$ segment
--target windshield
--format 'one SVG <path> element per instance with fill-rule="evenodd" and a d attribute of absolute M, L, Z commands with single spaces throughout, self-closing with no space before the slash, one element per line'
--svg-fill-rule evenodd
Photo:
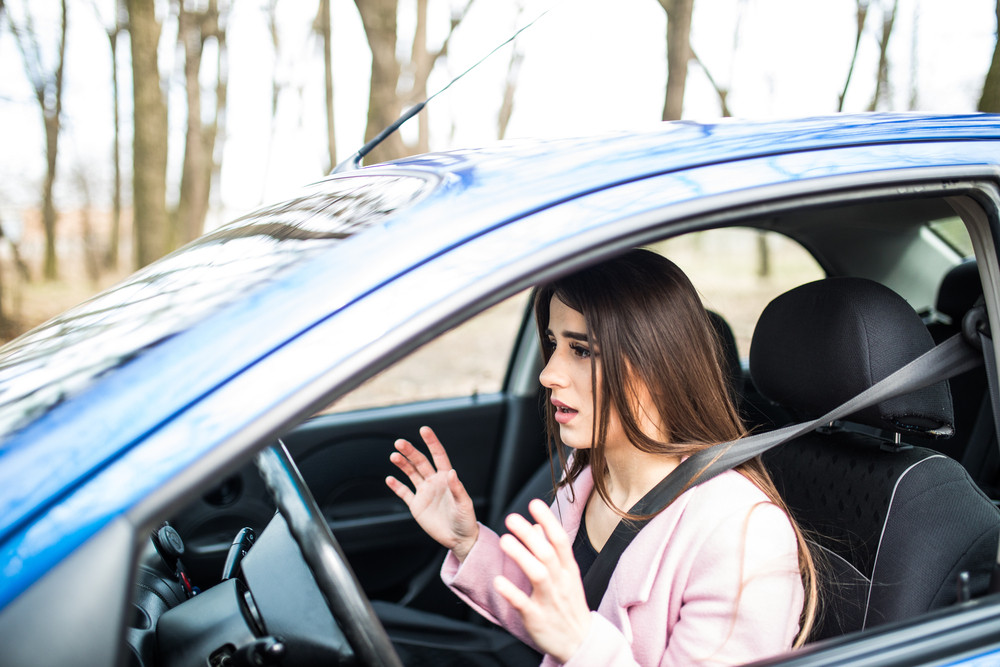
<path fill-rule="evenodd" d="M 21 336 L 0 349 L 0 431 L 4 438 L 88 386 L 97 376 L 123 364 L 140 352 L 190 327 L 337 242 L 380 221 L 396 210 L 413 204 L 431 191 L 435 180 L 419 175 L 384 174 L 335 177 L 308 187 L 300 196 L 280 204 L 260 209 L 210 233 L 136 273 L 118 285 Z"/>

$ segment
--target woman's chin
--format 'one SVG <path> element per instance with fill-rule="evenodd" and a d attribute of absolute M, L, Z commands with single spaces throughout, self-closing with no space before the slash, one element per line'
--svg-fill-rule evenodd
<path fill-rule="evenodd" d="M 592 441 L 590 437 L 580 437 L 582 435 L 564 427 L 560 429 L 560 438 L 563 444 L 573 449 L 590 449 L 592 446 Z"/>

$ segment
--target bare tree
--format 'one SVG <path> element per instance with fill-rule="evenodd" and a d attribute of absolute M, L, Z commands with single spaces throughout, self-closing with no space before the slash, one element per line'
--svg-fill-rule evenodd
<path fill-rule="evenodd" d="M 334 114 L 334 94 L 332 52 L 332 38 L 331 9 L 329 0 L 320 0 L 317 15 L 313 27 L 314 32 L 320 35 L 324 59 L 325 113 L 326 118 L 327 144 L 329 162 L 328 171 L 337 165 Z"/>
<path fill-rule="evenodd" d="M 182 0 L 178 0 L 178 42 L 184 52 L 184 73 L 187 113 L 186 137 L 178 205 L 174 218 L 172 245 L 179 245 L 195 238 L 203 232 L 209 205 L 212 181 L 217 169 L 216 150 L 220 127 L 224 123 L 227 93 L 225 22 L 227 17 L 226 6 L 221 10 L 218 0 L 209 0 L 201 10 L 193 10 Z M 215 75 L 215 102 L 210 121 L 204 122 L 202 108 L 202 64 L 206 43 L 214 40 L 218 54 Z"/>
<path fill-rule="evenodd" d="M 398 0 L 355 0 L 372 54 L 372 65 L 368 117 L 365 138 L 367 142 L 400 116 L 404 102 L 408 105 L 418 104 L 428 97 L 427 82 L 437 62 L 446 55 L 451 38 L 471 7 L 473 0 L 467 0 L 462 7 L 453 8 L 448 32 L 440 47 L 433 50 L 429 48 L 427 36 L 428 22 L 428 0 L 417 0 L 416 22 L 409 61 L 400 63 L 396 54 L 398 31 L 397 16 Z M 370 162 L 384 161 L 416 152 L 424 152 L 429 149 L 429 125 L 426 109 L 418 117 L 418 138 L 415 145 L 407 146 L 398 133 L 392 134 L 370 154 Z"/>
<path fill-rule="evenodd" d="M 98 283 L 101 272 L 101 263 L 99 246 L 94 227 L 92 214 L 93 204 L 91 178 L 86 165 L 78 161 L 72 168 L 72 179 L 82 200 L 80 212 L 82 259 L 88 278 L 95 287 Z"/>
<path fill-rule="evenodd" d="M 731 117 L 732 115 L 728 105 L 728 99 L 729 89 L 721 85 L 712 75 L 710 71 L 692 49 L 691 52 L 691 59 L 699 65 L 709 81 L 719 99 L 721 115 L 724 117 Z"/>
<path fill-rule="evenodd" d="M 917 0 L 912 17 L 910 52 L 909 88 L 908 103 L 908 109 L 912 111 L 918 109 L 918 89 L 919 51 L 918 47 L 919 41 L 919 32 L 920 15 L 919 0 Z"/>
<path fill-rule="evenodd" d="M 121 126 L 118 78 L 118 42 L 120 35 L 127 30 L 127 17 L 123 0 L 112 0 L 114 8 L 113 24 L 105 26 L 111 52 L 111 89 L 114 129 L 112 155 L 114 176 L 113 180 L 111 229 L 102 261 L 103 267 L 113 269 L 117 267 L 119 259 L 119 244 L 121 232 L 122 188 L 120 130 Z M 95 1 L 94 8 L 96 15 L 102 17 Z"/>
<path fill-rule="evenodd" d="M 898 0 L 894 0 L 889 11 L 882 7 L 882 29 L 879 38 L 880 55 L 875 90 L 869 106 L 869 111 L 875 111 L 880 101 L 890 94 L 888 47 L 892 32 L 898 7 Z"/>
<path fill-rule="evenodd" d="M 271 75 L 271 99 L 269 125 L 264 164 L 264 183 L 259 190 L 261 204 L 266 190 L 265 186 L 270 167 L 277 126 L 277 113 L 280 96 L 284 85 L 279 79 L 279 68 L 278 64 L 281 51 L 281 42 L 277 19 L 277 8 L 278 0 L 266 0 L 265 13 L 274 59 Z"/>
<path fill-rule="evenodd" d="M 838 106 L 837 111 L 842 113 L 844 106 L 845 98 L 852 78 L 868 13 L 869 0 L 856 0 L 856 29 L 854 46 L 850 63 L 843 88 L 838 99 Z"/>
<path fill-rule="evenodd" d="M 990 66 L 986 75 L 981 96 L 978 105 L 978 110 L 982 112 L 1000 112 L 1000 41 L 995 40 L 995 44 Z M 997 30 L 1000 31 L 1000 0 L 996 1 L 995 11 L 997 22 Z"/>
<path fill-rule="evenodd" d="M 354 0 L 361 17 L 372 56 L 367 121 L 364 141 L 369 141 L 380 131 L 399 117 L 402 107 L 397 91 L 401 68 L 396 56 L 397 26 L 397 0 Z M 394 133 L 370 154 L 370 161 L 379 162 L 405 155 L 405 149 L 400 133 Z"/>
<path fill-rule="evenodd" d="M 131 48 L 133 83 L 133 126 L 133 218 L 135 262 L 139 268 L 164 255 L 168 248 L 168 221 L 166 205 L 166 183 L 168 132 L 166 100 L 162 89 L 157 55 L 161 28 L 155 13 L 155 0 L 126 0 Z"/>
<path fill-rule="evenodd" d="M 49 281 L 58 277 L 58 262 L 56 252 L 56 230 L 58 218 L 53 193 L 57 172 L 59 141 L 61 130 L 64 72 L 68 15 L 66 0 L 61 0 L 59 35 L 57 39 L 55 64 L 50 68 L 46 67 L 32 15 L 26 1 L 23 6 L 23 12 L 18 20 L 7 12 L 10 27 L 22 59 L 25 72 L 32 87 L 41 112 L 45 137 L 46 172 L 42 190 L 42 219 L 45 236 L 43 275 Z"/>
<path fill-rule="evenodd" d="M 503 140 L 506 136 L 508 125 L 513 112 L 515 94 L 521 66 L 523 62 L 523 54 L 516 41 L 511 48 L 511 53 L 508 63 L 501 106 L 498 115 L 498 139 Z M 517 19 L 518 23 L 524 11 L 524 0 L 519 0 L 517 4 Z"/>
<path fill-rule="evenodd" d="M 658 0 L 667 15 L 666 41 L 667 61 L 667 80 L 662 117 L 663 121 L 680 119 L 682 115 L 688 65 L 692 57 L 690 42 L 690 37 L 694 0 Z"/>
<path fill-rule="evenodd" d="M 518 47 L 514 44 L 508 64 L 507 73 L 505 78 L 503 95 L 500 109 L 498 115 L 498 139 L 503 140 L 506 136 L 509 122 L 513 112 L 515 92 L 524 55 Z"/>

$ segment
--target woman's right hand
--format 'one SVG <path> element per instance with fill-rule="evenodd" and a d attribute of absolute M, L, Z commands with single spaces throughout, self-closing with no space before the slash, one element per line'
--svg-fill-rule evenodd
<path fill-rule="evenodd" d="M 459 561 L 463 561 L 478 538 L 479 529 L 471 498 L 453 470 L 445 449 L 431 428 L 425 426 L 420 429 L 420 434 L 432 457 L 433 464 L 407 440 L 400 439 L 395 442 L 396 451 L 390 455 L 390 461 L 405 474 L 413 485 L 414 491 L 394 477 L 386 477 L 386 485 L 406 503 L 414 518 L 430 537 L 453 552 Z"/>

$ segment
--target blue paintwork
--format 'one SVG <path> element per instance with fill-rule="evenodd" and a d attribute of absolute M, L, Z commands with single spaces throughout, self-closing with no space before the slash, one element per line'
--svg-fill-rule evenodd
<path fill-rule="evenodd" d="M 504 266 L 549 256 L 580 233 L 597 233 L 622 217 L 738 190 L 829 176 L 927 166 L 994 166 L 1000 161 L 1000 120 L 985 116 L 929 118 L 892 115 L 758 124 L 666 125 L 661 130 L 588 139 L 532 143 L 410 158 L 397 165 L 441 175 L 441 183 L 429 197 L 358 235 L 320 251 L 280 277 L 212 310 L 174 335 L 143 350 L 25 428 L 0 437 L 0 609 L 103 526 L 319 376 L 357 357 L 374 341 L 468 285 L 488 279 Z"/>

